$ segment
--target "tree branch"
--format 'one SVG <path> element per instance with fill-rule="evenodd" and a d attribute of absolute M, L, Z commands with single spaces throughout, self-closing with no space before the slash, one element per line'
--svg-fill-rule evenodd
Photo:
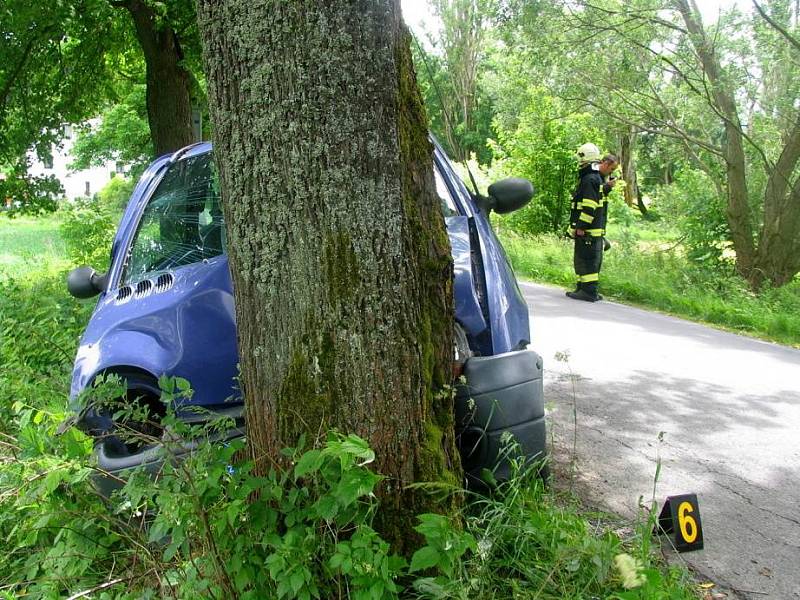
<path fill-rule="evenodd" d="M 4 112 L 6 103 L 14 84 L 24 68 L 33 50 L 34 43 L 37 39 L 37 36 L 32 36 L 28 40 L 21 57 L 18 63 L 10 73 L 8 78 L 0 91 L 0 115 Z"/>
<path fill-rule="evenodd" d="M 754 6 L 759 14 L 770 26 L 781 34 L 795 49 L 800 50 L 800 42 L 783 27 L 768 15 L 757 1 L 758 0 L 752 0 Z"/>

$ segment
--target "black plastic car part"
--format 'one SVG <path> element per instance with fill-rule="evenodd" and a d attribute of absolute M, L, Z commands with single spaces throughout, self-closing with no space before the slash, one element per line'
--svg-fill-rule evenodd
<path fill-rule="evenodd" d="M 486 357 L 471 357 L 464 366 L 464 381 L 457 386 L 455 409 L 457 439 L 468 487 L 481 488 L 487 486 L 482 471 L 486 468 L 497 482 L 507 480 L 512 474 L 512 459 L 521 457 L 525 461 L 542 461 L 546 455 L 545 417 L 541 357 L 533 351 L 524 350 Z"/>

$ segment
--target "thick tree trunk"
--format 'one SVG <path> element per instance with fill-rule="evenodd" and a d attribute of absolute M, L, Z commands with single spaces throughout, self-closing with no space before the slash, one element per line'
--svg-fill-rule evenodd
<path fill-rule="evenodd" d="M 137 38 L 143 51 L 146 65 L 146 99 L 149 126 L 156 156 L 174 151 L 195 141 L 192 128 L 190 74 L 181 64 L 183 58 L 179 42 L 175 33 L 169 26 L 158 22 L 157 16 L 151 7 L 143 0 L 128 0 L 122 4 L 130 13 L 133 19 Z"/>
<path fill-rule="evenodd" d="M 440 390 L 449 382 L 453 350 L 452 268 L 449 247 L 433 179 L 431 147 L 411 61 L 409 42 L 397 0 L 317 3 L 267 1 L 254 5 L 247 0 L 201 0 L 198 9 L 209 88 L 209 103 L 227 227 L 230 264 L 234 286 L 249 447 L 262 470 L 272 465 L 282 447 L 294 446 L 302 433 L 310 443 L 332 428 L 365 436 L 377 454 L 377 470 L 388 477 L 382 492 L 383 533 L 401 549 L 410 531 L 412 514 L 436 508 L 430 498 L 403 488 L 413 481 L 460 481 L 454 440 L 452 399 Z"/>

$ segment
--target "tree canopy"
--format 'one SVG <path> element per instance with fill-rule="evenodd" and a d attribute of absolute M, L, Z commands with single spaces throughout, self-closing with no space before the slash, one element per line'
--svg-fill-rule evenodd
<path fill-rule="evenodd" d="M 79 146 L 76 168 L 109 158 L 135 163 L 193 142 L 191 106 L 201 107 L 205 104 L 200 65 L 200 48 L 193 2 L 185 1 L 166 3 L 147 0 L 61 0 L 57 2 L 35 3 L 11 0 L 0 7 L 0 33 L 4 41 L 0 49 L 0 165 L 5 176 L 0 182 L 0 196 L 17 199 L 27 211 L 51 210 L 60 187 L 54 179 L 29 177 L 30 152 L 43 158 L 50 156 L 52 145 L 61 142 L 63 124 L 82 124 L 89 118 L 105 114 L 105 125 Z M 145 142 L 140 129 L 143 116 L 150 131 Z"/>

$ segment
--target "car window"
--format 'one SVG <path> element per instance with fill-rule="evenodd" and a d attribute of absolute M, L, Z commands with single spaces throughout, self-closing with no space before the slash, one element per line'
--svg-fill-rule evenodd
<path fill-rule="evenodd" d="M 438 168 L 434 169 L 436 187 L 441 203 L 442 212 L 445 217 L 456 216 L 459 214 L 456 206 L 448 187 L 440 173 Z"/>
<path fill-rule="evenodd" d="M 187 265 L 217 256 L 224 252 L 224 223 L 220 204 L 218 183 L 211 154 L 207 153 L 179 161 L 171 165 L 153 194 L 144 211 L 128 253 L 123 274 L 123 283 L 139 280 L 153 273 Z"/>

